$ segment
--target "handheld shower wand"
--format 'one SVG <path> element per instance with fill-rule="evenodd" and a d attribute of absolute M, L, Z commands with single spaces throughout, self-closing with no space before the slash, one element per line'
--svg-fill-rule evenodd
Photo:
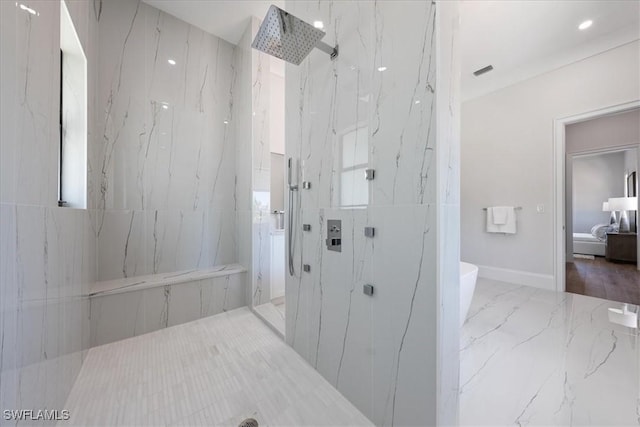
<path fill-rule="evenodd" d="M 295 273 L 294 262 L 293 255 L 293 209 L 294 201 L 293 203 L 294 194 L 298 189 L 298 185 L 292 185 L 293 163 L 293 159 L 290 157 L 288 160 L 288 187 L 289 191 L 288 206 L 288 228 L 287 232 L 288 238 L 288 262 L 289 274 L 294 277 Z"/>
<path fill-rule="evenodd" d="M 298 185 L 292 185 L 292 176 L 293 162 L 293 158 L 290 157 L 288 160 L 288 186 L 290 191 L 297 191 L 298 189 Z"/>

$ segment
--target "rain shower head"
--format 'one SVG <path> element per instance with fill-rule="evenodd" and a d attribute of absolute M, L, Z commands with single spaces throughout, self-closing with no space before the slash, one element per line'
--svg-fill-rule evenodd
<path fill-rule="evenodd" d="M 334 59 L 338 54 L 338 46 L 334 48 L 321 41 L 325 33 L 306 22 L 273 5 L 271 5 L 258 31 L 252 44 L 253 48 L 294 64 L 298 66 L 315 47 L 327 53 Z"/>

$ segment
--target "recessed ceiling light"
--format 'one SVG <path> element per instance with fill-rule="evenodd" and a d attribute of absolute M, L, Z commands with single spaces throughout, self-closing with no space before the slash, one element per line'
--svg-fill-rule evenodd
<path fill-rule="evenodd" d="M 176 65 L 176 61 L 172 59 L 168 59 L 168 63 L 171 65 Z"/>
<path fill-rule="evenodd" d="M 169 108 L 169 104 L 165 102 L 162 102 L 162 108 L 166 110 Z"/>
<path fill-rule="evenodd" d="M 223 122 L 225 125 L 229 123 L 229 121 L 228 120 L 224 120 Z"/>
<path fill-rule="evenodd" d="M 21 5 L 19 6 L 21 9 L 26 11 L 33 15 L 36 15 L 37 12 L 34 9 L 30 8 L 23 4 L 19 4 Z"/>
<path fill-rule="evenodd" d="M 379 66 L 377 70 L 380 72 L 384 72 L 383 71 L 387 70 L 387 67 L 383 66 L 380 67 Z"/>
<path fill-rule="evenodd" d="M 314 21 L 313 24 L 314 27 L 318 29 L 323 29 L 324 27 L 324 25 L 322 21 Z"/>
<path fill-rule="evenodd" d="M 419 104 L 422 102 L 419 100 L 415 100 L 415 104 Z"/>
<path fill-rule="evenodd" d="M 593 21 L 591 20 L 587 20 L 583 22 L 578 26 L 579 30 L 584 30 L 590 27 L 593 23 Z"/>

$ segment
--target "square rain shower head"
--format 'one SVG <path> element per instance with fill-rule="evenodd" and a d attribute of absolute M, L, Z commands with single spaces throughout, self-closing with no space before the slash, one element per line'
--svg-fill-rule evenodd
<path fill-rule="evenodd" d="M 306 57 L 318 44 L 325 34 L 324 32 L 307 23 L 279 8 L 274 5 L 271 5 L 259 29 L 251 46 L 256 49 L 296 65 L 299 65 Z"/>

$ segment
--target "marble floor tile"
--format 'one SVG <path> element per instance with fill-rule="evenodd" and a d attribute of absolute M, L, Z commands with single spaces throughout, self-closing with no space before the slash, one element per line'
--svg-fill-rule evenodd
<path fill-rule="evenodd" d="M 89 426 L 94 425 L 156 425 L 187 426 L 204 425 L 237 426 L 244 418 L 256 418 L 262 426 L 330 426 L 372 426 L 370 422 L 291 348 L 245 307 L 228 312 L 94 348 L 90 350 L 65 407 L 70 410 L 71 420 L 63 425 Z"/>
<path fill-rule="evenodd" d="M 554 292 L 483 279 L 479 279 L 467 320 L 461 332 L 460 425 L 541 425 L 550 426 L 591 425 L 604 426 L 640 424 L 640 355 L 637 330 L 610 323 L 607 315 L 609 307 L 619 307 L 620 303 L 575 294 Z"/>

